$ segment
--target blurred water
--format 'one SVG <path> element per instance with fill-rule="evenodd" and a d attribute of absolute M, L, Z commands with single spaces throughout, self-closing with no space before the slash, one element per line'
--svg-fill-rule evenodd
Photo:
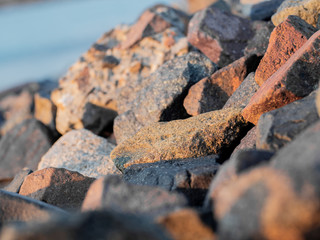
<path fill-rule="evenodd" d="M 159 2 L 169 4 L 172 0 L 140 0 L 136 1 L 128 0 L 81 0 L 57 1 L 44 2 L 0 8 L 0 90 L 28 81 L 37 81 L 46 78 L 56 79 L 63 75 L 71 65 L 84 52 L 104 33 L 120 23 L 133 23 L 145 8 Z"/>

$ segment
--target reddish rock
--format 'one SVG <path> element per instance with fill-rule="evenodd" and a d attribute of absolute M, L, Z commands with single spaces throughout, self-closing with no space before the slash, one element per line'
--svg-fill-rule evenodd
<path fill-rule="evenodd" d="M 167 6 L 161 5 L 157 5 L 147 10 L 142 14 L 138 20 L 130 29 L 126 37 L 126 40 L 119 45 L 123 49 L 129 48 L 137 42 L 143 38 L 154 34 L 159 33 L 170 27 L 175 27 L 181 31 L 181 32 L 185 32 L 187 24 L 189 20 L 189 16 L 181 11 L 175 9 Z"/>
<path fill-rule="evenodd" d="M 192 45 L 196 47 L 220 67 L 225 66 L 243 56 L 243 50 L 246 46 L 248 40 L 252 38 L 253 34 L 249 20 L 244 19 L 218 9 L 213 6 L 209 7 L 196 13 L 190 21 L 189 23 L 188 36 L 188 40 Z"/>
<path fill-rule="evenodd" d="M 212 74 L 211 77 L 203 79 L 194 85 L 190 88 L 188 94 L 184 100 L 184 106 L 188 114 L 194 116 L 203 113 L 215 110 L 218 110 L 222 108 L 228 99 L 236 90 L 244 80 L 248 73 L 255 70 L 259 63 L 259 59 L 255 56 L 245 56 Z"/>
<path fill-rule="evenodd" d="M 95 179 L 93 178 L 86 177 L 77 172 L 70 171 L 66 169 L 60 168 L 47 168 L 32 173 L 26 177 L 20 189 L 19 194 L 30 197 L 34 199 L 39 200 L 58 207 L 66 209 L 80 209 L 82 203 L 85 197 L 87 191 L 90 185 Z"/>
<path fill-rule="evenodd" d="M 320 42 L 320 31 L 317 31 L 301 48 L 294 53 L 286 63 L 265 82 L 251 99 L 249 103 L 242 113 L 245 119 L 257 125 L 258 120 L 263 113 L 276 109 L 306 96 L 316 89 L 318 84 L 320 72 L 320 63 L 319 59 L 320 55 L 320 50 L 319 46 Z"/>
<path fill-rule="evenodd" d="M 260 86 L 274 73 L 305 43 L 306 43 L 309 38 L 316 32 L 315 28 L 308 24 L 303 20 L 296 16 L 289 16 L 286 20 L 276 27 L 271 34 L 270 37 L 268 48 L 258 67 L 256 71 L 255 78 L 256 81 Z"/>

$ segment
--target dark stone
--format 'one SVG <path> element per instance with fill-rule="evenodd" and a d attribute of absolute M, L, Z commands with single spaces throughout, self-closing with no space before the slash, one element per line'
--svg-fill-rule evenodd
<path fill-rule="evenodd" d="M 254 72 L 252 72 L 246 77 L 237 89 L 230 97 L 225 104 L 223 108 L 228 108 L 232 107 L 237 108 L 243 108 L 249 103 L 251 98 L 259 88 L 259 86 L 255 81 L 255 76 Z"/>
<path fill-rule="evenodd" d="M 61 239 L 76 240 L 99 239 L 133 240 L 144 240 L 148 239 L 153 240 L 168 240 L 170 239 L 161 228 L 152 223 L 148 220 L 138 216 L 121 214 L 113 212 L 100 211 L 98 212 L 92 212 L 77 214 L 71 216 L 49 221 L 36 225 L 15 225 L 7 226 L 2 230 L 1 239 L 12 240 L 16 239 L 27 240 L 39 240 L 43 239 L 52 240 Z"/>
<path fill-rule="evenodd" d="M 163 161 L 154 163 L 140 164 L 133 165 L 124 170 L 123 176 L 125 181 L 133 184 L 154 186 L 158 186 L 170 191 L 176 190 L 184 194 L 189 201 L 189 204 L 194 205 L 202 205 L 203 200 L 211 182 L 219 167 L 217 161 L 217 156 L 213 155 L 208 157 L 195 158 L 180 160 Z"/>
<path fill-rule="evenodd" d="M 283 107 L 266 113 L 261 116 L 258 122 L 257 129 L 257 148 L 262 149 L 274 151 L 278 150 L 294 139 L 298 134 L 318 120 L 319 118 L 317 111 L 315 100 L 316 96 L 316 92 L 314 92 L 309 96 L 301 99 Z"/>
<path fill-rule="evenodd" d="M 52 139 L 51 134 L 47 128 L 40 122 L 34 119 L 30 119 L 24 121 L 13 129 L 9 131 L 6 135 L 1 138 L 0 143 L 0 175 L 2 178 L 7 177 L 9 178 L 12 177 L 25 167 L 35 170 L 42 156 L 48 151 L 52 144 Z"/>
<path fill-rule="evenodd" d="M 250 18 L 253 20 L 270 20 L 272 15 L 277 11 L 277 9 L 281 4 L 284 0 L 270 0 L 266 1 L 263 1 L 259 3 L 252 6 L 251 9 L 250 14 Z"/>
<path fill-rule="evenodd" d="M 253 128 L 249 130 L 245 136 L 241 139 L 240 143 L 234 150 L 232 154 L 232 155 L 239 151 L 247 149 L 256 149 L 256 138 L 257 140 L 256 131 L 256 126 L 253 127 Z"/>
<path fill-rule="evenodd" d="M 36 171 L 26 177 L 20 189 L 19 194 L 21 195 L 30 197 L 34 199 L 39 200 L 58 207 L 70 210 L 75 210 L 80 208 L 85 197 L 85 195 L 91 184 L 96 178 L 92 178 L 86 177 L 77 172 L 72 171 L 62 168 L 48 168 Z"/>
<path fill-rule="evenodd" d="M 180 208 L 186 206 L 187 202 L 183 195 L 174 192 L 170 192 L 161 188 L 151 186 L 133 185 L 122 180 L 120 176 L 110 175 L 97 180 L 90 186 L 82 206 L 83 211 L 102 209 L 112 210 L 123 213 L 138 214 L 154 218 L 163 215 Z"/>
<path fill-rule="evenodd" d="M 27 197 L 22 196 L 18 194 L 9 192 L 0 189 L 0 222 L 5 223 L 17 221 L 29 222 L 30 221 L 40 221 L 47 220 L 53 217 L 56 217 L 62 215 L 67 215 L 67 213 L 59 208 L 50 205 Z"/>
<path fill-rule="evenodd" d="M 23 169 L 15 175 L 14 179 L 10 182 L 10 184 L 3 189 L 10 192 L 19 193 L 20 188 L 24 181 L 27 176 L 33 172 L 31 169 Z"/>
<path fill-rule="evenodd" d="M 119 64 L 121 62 L 118 59 L 111 55 L 108 55 L 104 57 L 102 61 L 103 61 L 103 67 L 109 68 L 113 68 Z"/>
<path fill-rule="evenodd" d="M 188 116 L 183 107 L 183 101 L 190 87 L 205 77 L 209 76 L 216 70 L 216 66 L 206 57 L 202 54 L 197 52 L 190 52 L 189 54 L 175 58 L 167 62 L 159 68 L 156 72 L 149 76 L 148 83 L 137 95 L 136 99 L 131 102 L 128 108 L 130 113 L 125 113 L 116 120 L 114 126 L 114 132 L 118 143 L 130 137 L 141 128 L 131 129 L 129 133 L 121 132 L 129 120 L 129 125 L 138 126 L 146 126 L 152 123 L 162 121 L 169 121 L 177 119 L 185 118 Z"/>

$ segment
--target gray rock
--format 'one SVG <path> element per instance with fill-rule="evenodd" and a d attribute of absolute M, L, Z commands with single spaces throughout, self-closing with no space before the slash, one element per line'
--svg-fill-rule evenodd
<path fill-rule="evenodd" d="M 14 179 L 10 182 L 10 184 L 3 189 L 10 192 L 19 193 L 20 188 L 24 181 L 27 176 L 33 172 L 31 169 L 23 169 L 15 175 Z"/>
<path fill-rule="evenodd" d="M 206 57 L 202 54 L 197 52 L 192 52 L 184 56 L 176 58 L 167 62 L 163 65 L 153 74 L 148 79 L 149 84 L 144 87 L 139 93 L 134 101 L 131 102 L 129 111 L 122 116 L 121 115 L 115 120 L 114 127 L 114 133 L 118 143 L 122 142 L 126 139 L 130 137 L 140 129 L 140 126 L 146 126 L 152 123 L 162 121 L 169 121 L 177 119 L 185 118 L 188 116 L 183 106 L 183 101 L 189 88 L 194 84 L 203 78 L 211 75 L 216 69 L 215 65 Z M 129 122 L 129 126 L 138 127 L 127 132 L 121 132 Z"/>
<path fill-rule="evenodd" d="M 320 118 L 317 113 L 316 102 L 315 104 L 316 93 L 314 92 L 309 96 L 278 109 L 271 111 L 266 113 L 261 116 L 258 122 L 257 129 L 257 142 L 256 144 L 258 149 L 263 149 L 267 150 L 276 151 L 284 146 L 294 139 L 298 134 L 315 122 Z"/>
<path fill-rule="evenodd" d="M 103 209 L 116 211 L 123 213 L 144 215 L 145 216 L 155 218 L 183 207 L 187 205 L 187 201 L 183 195 L 174 192 L 170 192 L 161 188 L 150 186 L 134 185 L 123 181 L 120 176 L 108 176 L 97 180 L 92 184 L 88 191 L 82 206 L 83 211 Z"/>
<path fill-rule="evenodd" d="M 38 121 L 34 119 L 28 119 L 23 122 L 9 131 L 6 135 L 1 138 L 0 143 L 0 178 L 8 178 L 12 177 L 16 174 L 22 169 L 26 167 L 35 170 L 41 158 L 48 150 L 52 144 L 52 138 L 51 134 L 45 125 Z"/>
<path fill-rule="evenodd" d="M 273 14 L 277 11 L 277 8 L 281 5 L 284 0 L 266 0 L 268 1 L 263 1 L 257 4 L 255 4 L 251 6 L 249 15 L 252 20 L 269 20 Z"/>
<path fill-rule="evenodd" d="M 255 76 L 254 72 L 252 72 L 246 77 L 237 89 L 230 97 L 225 104 L 223 108 L 228 108 L 232 107 L 237 108 L 244 108 L 249 102 L 251 98 L 259 88 L 259 86 L 255 81 Z"/>
<path fill-rule="evenodd" d="M 62 136 L 42 158 L 38 166 L 39 170 L 47 167 L 64 168 L 72 171 L 76 171 L 86 176 L 97 178 L 109 174 L 119 173 L 113 162 L 109 156 L 115 146 L 103 138 L 98 136 L 87 130 L 83 129 L 79 130 L 73 130 Z"/>
<path fill-rule="evenodd" d="M 241 139 L 240 143 L 234 150 L 232 154 L 232 155 L 238 152 L 239 151 L 247 149 L 256 149 L 256 138 L 257 140 L 256 131 L 256 126 L 253 127 L 253 128 L 249 130 L 245 136 Z"/>
<path fill-rule="evenodd" d="M 125 169 L 123 175 L 125 181 L 133 184 L 153 186 L 157 186 L 170 191 L 176 190 L 184 194 L 189 201 L 189 204 L 194 205 L 202 205 L 206 193 L 211 182 L 219 168 L 219 164 L 217 162 L 217 156 L 213 155 L 211 156 L 179 160 L 164 161 L 155 163 L 139 164 L 133 165 Z"/>

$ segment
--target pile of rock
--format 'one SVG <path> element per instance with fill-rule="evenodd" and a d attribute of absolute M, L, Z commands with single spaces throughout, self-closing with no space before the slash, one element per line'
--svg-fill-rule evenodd
<path fill-rule="evenodd" d="M 158 5 L 146 10 L 132 26 L 120 25 L 102 36 L 69 70 L 57 85 L 53 82 L 26 85 L 0 93 L 0 155 L 0 178 L 3 188 L 0 192 L 0 239 L 21 239 L 298 239 L 320 239 L 320 233 L 320 147 L 320 90 L 317 91 L 320 78 L 320 37 L 319 22 L 320 4 L 318 0 L 273 1 L 272 10 L 267 17 L 256 18 L 239 11 L 239 6 L 265 4 L 263 0 L 236 2 L 230 0 L 216 2 L 191 16 L 174 8 Z"/>

